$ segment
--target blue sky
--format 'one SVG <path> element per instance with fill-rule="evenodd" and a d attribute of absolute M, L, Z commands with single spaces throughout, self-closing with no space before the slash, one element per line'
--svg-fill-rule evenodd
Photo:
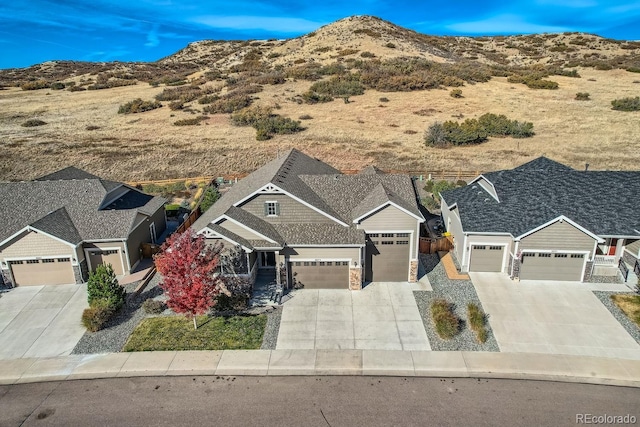
<path fill-rule="evenodd" d="M 420 32 L 438 35 L 482 35 L 577 31 L 593 33 L 612 38 L 635 40 L 640 39 L 640 1 L 596 0 L 492 0 L 482 1 L 460 0 L 456 2 L 421 0 L 397 0 L 393 1 L 357 0 L 344 1 L 332 0 L 309 2 L 290 0 L 263 1 L 259 0 L 182 0 L 57 0 L 8 0 L 0 3 L 0 68 L 23 67 L 49 60 L 66 59 L 93 61 L 153 61 L 173 53 L 192 41 L 207 39 L 254 39 L 294 37 L 312 31 L 320 26 L 350 15 L 374 15 Z"/>

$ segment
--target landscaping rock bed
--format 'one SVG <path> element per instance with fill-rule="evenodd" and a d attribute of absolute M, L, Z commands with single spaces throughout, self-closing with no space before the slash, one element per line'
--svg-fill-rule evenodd
<path fill-rule="evenodd" d="M 261 349 L 266 350 L 275 350 L 277 342 L 282 311 L 282 307 L 274 307 L 274 309 L 267 313 L 267 322 L 262 342 Z"/>
<path fill-rule="evenodd" d="M 625 314 L 610 298 L 611 295 L 619 294 L 622 292 L 598 291 L 593 291 L 594 294 L 611 313 L 632 337 L 640 344 L 640 328 L 632 321 Z M 629 293 L 629 295 L 636 295 L 633 293 Z"/>
<path fill-rule="evenodd" d="M 500 351 L 490 326 L 490 319 L 487 323 L 488 335 L 487 341 L 482 344 L 477 341 L 475 334 L 467 325 L 467 303 L 474 303 L 483 308 L 481 303 L 470 280 L 451 280 L 447 277 L 444 267 L 440 262 L 438 255 L 421 255 L 421 261 L 432 287 L 433 291 L 414 291 L 414 295 L 432 350 L 437 351 Z M 455 305 L 454 313 L 462 320 L 461 330 L 456 336 L 449 340 L 443 340 L 437 334 L 430 313 L 430 306 L 433 300 L 443 298 Z"/>
<path fill-rule="evenodd" d="M 151 280 L 143 292 L 139 295 L 135 295 L 134 291 L 140 282 L 131 283 L 125 286 L 126 294 L 126 302 L 122 309 L 111 318 L 103 329 L 96 332 L 86 332 L 80 340 L 72 352 L 72 354 L 91 354 L 113 352 L 120 352 L 127 340 L 129 336 L 142 319 L 147 316 L 142 308 L 142 303 L 149 298 L 154 298 L 162 294 L 162 290 L 158 286 L 161 276 L 157 274 Z"/>

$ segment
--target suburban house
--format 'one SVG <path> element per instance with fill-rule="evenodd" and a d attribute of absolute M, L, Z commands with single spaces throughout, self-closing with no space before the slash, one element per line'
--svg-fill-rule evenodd
<path fill-rule="evenodd" d="M 140 245 L 144 242 L 154 242 L 166 229 L 166 221 L 164 209 L 165 199 L 148 195 L 123 183 L 105 180 L 74 167 L 70 167 L 32 181 L 0 183 L 0 266 L 1 276 L 5 283 L 17 286 L 66 284 L 81 283 L 87 280 L 89 272 L 104 263 L 110 263 L 118 275 L 129 273 L 141 259 Z"/>
<path fill-rule="evenodd" d="M 424 219 L 418 208 L 416 194 L 410 176 L 386 174 L 371 166 L 355 175 L 346 175 L 325 163 L 293 149 L 265 165 L 238 182 L 195 222 L 192 228 L 199 234 L 203 234 L 210 244 L 221 243 L 227 248 L 239 248 L 245 260 L 243 272 L 254 282 L 258 270 L 273 272 L 274 279 L 286 286 L 301 285 L 307 288 L 361 289 L 363 282 L 377 281 L 394 282 L 412 282 L 417 281 L 419 228 Z"/>
<path fill-rule="evenodd" d="M 502 272 L 514 279 L 556 280 L 561 281 L 588 281 L 593 275 L 604 276 L 617 275 L 620 261 L 632 268 L 640 256 L 640 171 L 579 171 L 541 156 L 514 169 L 487 173 L 479 176 L 466 186 L 442 193 L 442 213 L 444 222 L 454 241 L 454 251 L 463 272 Z"/>

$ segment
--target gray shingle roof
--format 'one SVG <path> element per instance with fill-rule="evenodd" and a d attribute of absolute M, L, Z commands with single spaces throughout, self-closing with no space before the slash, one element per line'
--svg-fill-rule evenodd
<path fill-rule="evenodd" d="M 105 183 L 114 188 L 123 184 L 110 181 L 104 181 L 98 178 L 88 178 L 78 179 L 80 170 L 67 168 L 60 174 L 54 173 L 35 181 L 0 183 L 0 220 L 3 225 L 0 229 L 0 242 L 29 225 L 47 228 L 42 230 L 75 244 L 82 240 L 115 239 L 123 239 L 127 238 L 138 213 L 154 212 L 164 204 L 164 198 L 154 197 L 138 208 L 124 209 L 98 210 L 108 192 L 105 188 Z M 130 189 L 130 192 L 140 193 L 137 189 Z M 58 179 L 62 177 L 69 177 L 69 179 Z"/>
<path fill-rule="evenodd" d="M 638 236 L 640 228 L 640 211 L 638 197 L 640 193 L 640 172 L 588 171 L 577 171 L 545 158 L 540 158 L 514 169 L 489 173 L 484 176 L 491 181 L 496 189 L 500 202 L 492 198 L 481 186 L 473 184 L 443 193 L 443 198 L 449 206 L 457 202 L 464 231 L 471 232 L 501 232 L 519 236 L 562 215 L 600 236 Z"/>
<path fill-rule="evenodd" d="M 420 218 L 422 216 L 417 206 L 415 191 L 409 176 L 384 174 L 378 168 L 370 167 L 358 175 L 344 175 L 334 168 L 316 159 L 310 157 L 294 149 L 283 156 L 265 165 L 237 183 L 194 223 L 193 228 L 198 231 L 225 214 L 264 235 L 282 244 L 364 244 L 364 232 L 355 228 L 352 223 L 353 219 L 391 201 Z M 336 224 L 304 224 L 272 225 L 234 205 L 268 183 L 271 183 L 347 225 Z"/>
<path fill-rule="evenodd" d="M 385 174 L 385 172 L 373 165 L 369 165 L 360 171 L 359 174 L 366 175 Z"/>
<path fill-rule="evenodd" d="M 37 181 L 67 180 L 71 180 L 94 179 L 100 179 L 99 177 L 78 168 L 70 166 L 51 173 L 35 179 Z"/>

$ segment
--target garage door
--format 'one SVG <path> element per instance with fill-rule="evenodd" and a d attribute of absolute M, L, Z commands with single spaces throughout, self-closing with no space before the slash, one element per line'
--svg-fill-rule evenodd
<path fill-rule="evenodd" d="M 368 281 L 374 281 L 378 282 L 385 281 L 397 282 L 399 281 L 406 282 L 408 278 L 410 247 L 410 233 L 379 233 L 379 234 L 367 234 L 366 259 L 366 266 L 365 279 Z"/>
<path fill-rule="evenodd" d="M 570 281 L 581 281 L 584 266 L 585 254 L 561 254 L 539 253 L 523 253 L 520 271 L 520 279 L 525 280 L 547 280 Z"/>
<path fill-rule="evenodd" d="M 16 286 L 52 285 L 65 284 L 71 284 L 75 283 L 75 278 L 70 258 L 53 258 L 33 260 L 19 260 L 9 261 Z"/>
<path fill-rule="evenodd" d="M 476 272 L 502 272 L 502 267 L 503 263 L 505 246 L 477 245 L 472 245 L 469 271 Z"/>
<path fill-rule="evenodd" d="M 290 263 L 290 271 L 293 279 L 298 283 L 304 286 L 304 289 L 348 289 L 349 271 L 349 261 L 296 261 Z"/>
<path fill-rule="evenodd" d="M 90 262 L 91 268 L 95 270 L 98 265 L 105 264 L 111 264 L 116 275 L 123 275 L 124 273 L 122 265 L 122 260 L 121 253 L 119 249 L 115 249 L 113 250 L 90 250 L 88 253 L 90 258 Z"/>

